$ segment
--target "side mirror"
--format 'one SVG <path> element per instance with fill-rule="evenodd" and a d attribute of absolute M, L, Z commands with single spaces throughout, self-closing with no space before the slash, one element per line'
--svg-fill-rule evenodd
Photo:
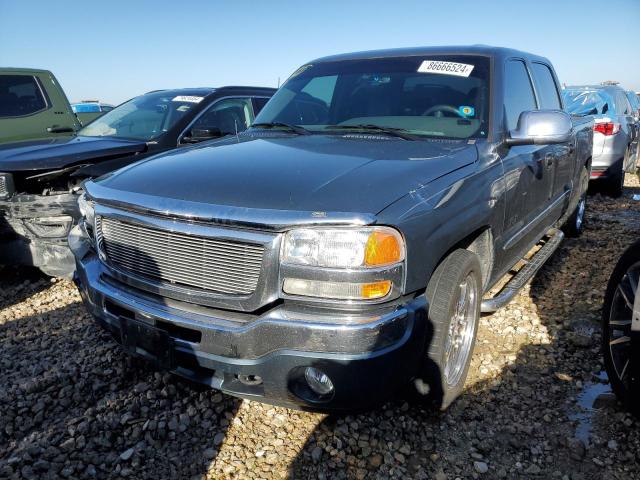
<path fill-rule="evenodd" d="M 186 143 L 195 143 L 216 138 L 222 137 L 223 135 L 221 130 L 217 128 L 209 128 L 207 129 L 194 129 L 189 132 L 183 139 Z"/>
<path fill-rule="evenodd" d="M 565 143 L 570 140 L 573 127 L 571 116 L 562 110 L 537 110 L 522 112 L 519 118 L 517 128 L 509 132 L 509 136 L 506 140 L 507 146 L 524 145 L 544 145 Z"/>

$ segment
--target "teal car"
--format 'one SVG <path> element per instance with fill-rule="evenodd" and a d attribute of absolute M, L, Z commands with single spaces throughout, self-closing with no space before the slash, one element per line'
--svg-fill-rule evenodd
<path fill-rule="evenodd" d="M 72 109 L 83 126 L 86 125 L 107 112 L 113 110 L 114 106 L 109 104 L 102 103 L 98 101 L 84 101 L 71 104 Z"/>

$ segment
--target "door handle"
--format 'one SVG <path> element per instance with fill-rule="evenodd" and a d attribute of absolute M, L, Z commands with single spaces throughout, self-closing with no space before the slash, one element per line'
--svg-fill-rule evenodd
<path fill-rule="evenodd" d="M 555 157 L 554 154 L 550 153 L 546 153 L 545 158 L 546 164 L 548 167 L 553 165 Z"/>
<path fill-rule="evenodd" d="M 47 132 L 52 133 L 72 133 L 75 131 L 74 128 L 55 125 L 47 128 Z"/>

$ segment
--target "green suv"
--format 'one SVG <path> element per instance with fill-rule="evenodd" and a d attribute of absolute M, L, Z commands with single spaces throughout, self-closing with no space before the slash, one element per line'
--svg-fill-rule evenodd
<path fill-rule="evenodd" d="M 73 133 L 81 127 L 80 123 L 75 115 L 63 90 L 53 74 L 45 70 L 9 68 L 0 68 L 0 143 L 12 142 L 33 139 L 57 137 L 68 135 Z"/>

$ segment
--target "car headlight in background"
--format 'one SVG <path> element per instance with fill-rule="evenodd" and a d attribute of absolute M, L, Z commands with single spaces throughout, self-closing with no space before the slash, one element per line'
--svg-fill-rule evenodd
<path fill-rule="evenodd" d="M 282 290 L 287 295 L 309 297 L 332 300 L 367 301 L 386 299 L 393 290 L 398 293 L 404 279 L 403 270 L 405 255 L 405 245 L 401 234 L 392 227 L 373 227 L 343 228 L 306 228 L 291 230 L 284 237 L 281 255 Z"/>

